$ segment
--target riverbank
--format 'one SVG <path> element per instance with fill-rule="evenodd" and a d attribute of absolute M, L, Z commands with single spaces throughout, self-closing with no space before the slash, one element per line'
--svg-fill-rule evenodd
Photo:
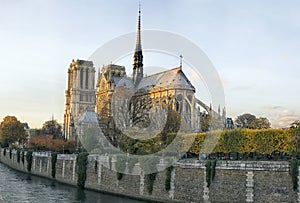
<path fill-rule="evenodd" d="M 292 178 L 289 172 L 290 167 L 289 162 L 283 161 L 218 161 L 213 171 L 214 177 L 208 184 L 207 173 L 212 173 L 212 169 L 208 170 L 204 162 L 183 160 L 182 162 L 177 162 L 169 173 L 166 171 L 158 172 L 154 181 L 150 183 L 146 176 L 140 167 L 136 164 L 133 169 L 137 175 L 129 175 L 123 174 L 122 178 L 118 179 L 117 174 L 114 170 L 116 166 L 116 161 L 114 157 L 98 155 L 89 155 L 87 163 L 85 188 L 96 191 L 150 201 L 165 202 L 272 202 L 297 202 L 299 195 L 297 191 L 293 190 Z M 59 182 L 75 186 L 77 185 L 78 175 L 76 159 L 76 155 L 68 155 L 58 154 L 55 166 L 56 171 L 55 180 Z M 49 179 L 53 179 L 51 174 L 52 170 L 51 153 L 33 153 L 32 160 L 31 174 L 41 176 Z M 23 172 L 27 172 L 27 160 L 18 162 L 17 151 L 12 151 L 10 157 L 8 149 L 5 156 L 2 148 L 0 154 L 0 161 L 10 167 Z M 154 184 L 151 193 L 148 189 L 149 184 Z M 156 167 L 161 167 L 165 163 L 161 162 Z M 166 183 L 169 183 L 169 189 L 166 188 Z"/>

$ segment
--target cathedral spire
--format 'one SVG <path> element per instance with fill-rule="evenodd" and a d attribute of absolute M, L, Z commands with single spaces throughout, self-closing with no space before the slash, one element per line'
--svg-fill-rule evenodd
<path fill-rule="evenodd" d="M 139 13 L 138 17 L 138 21 L 137 34 L 135 51 L 134 55 L 133 72 L 133 83 L 137 85 L 143 77 L 143 58 L 141 42 L 141 5 L 139 2 L 139 9 L 138 13 Z"/>

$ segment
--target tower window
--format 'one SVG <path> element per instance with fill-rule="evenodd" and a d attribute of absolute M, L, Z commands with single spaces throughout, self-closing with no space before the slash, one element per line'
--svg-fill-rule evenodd
<path fill-rule="evenodd" d="M 87 68 L 86 70 L 86 81 L 85 79 L 86 84 L 84 85 L 86 85 L 86 89 L 90 88 L 88 87 L 89 81 L 88 77 L 89 79 L 89 72 Z"/>
<path fill-rule="evenodd" d="M 81 69 L 80 72 L 80 87 L 82 90 L 83 86 L 83 69 Z"/>

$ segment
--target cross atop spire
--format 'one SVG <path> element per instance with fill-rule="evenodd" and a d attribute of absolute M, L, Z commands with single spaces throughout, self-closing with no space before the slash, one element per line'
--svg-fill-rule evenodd
<path fill-rule="evenodd" d="M 143 58 L 141 42 L 141 3 L 139 2 L 138 20 L 137 33 L 136 44 L 134 56 L 133 71 L 133 83 L 137 85 L 143 77 Z"/>

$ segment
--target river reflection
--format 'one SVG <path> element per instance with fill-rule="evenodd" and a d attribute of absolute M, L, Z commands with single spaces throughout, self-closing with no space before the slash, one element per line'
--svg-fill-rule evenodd
<path fill-rule="evenodd" d="M 0 202 L 7 203 L 13 203 L 17 202 L 28 203 L 57 203 L 59 202 L 86 203 L 141 203 L 144 201 L 139 201 L 122 197 L 119 197 L 85 190 L 83 191 L 73 187 L 57 183 L 57 182 L 33 176 L 30 176 L 24 173 L 17 172 L 0 163 Z"/>

